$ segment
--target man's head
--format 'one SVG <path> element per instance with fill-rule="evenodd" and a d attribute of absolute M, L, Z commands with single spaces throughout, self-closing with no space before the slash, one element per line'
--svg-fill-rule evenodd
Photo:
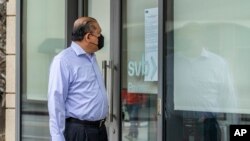
<path fill-rule="evenodd" d="M 74 41 L 80 45 L 87 53 L 91 53 L 95 52 L 103 47 L 104 42 L 104 38 L 101 33 L 101 29 L 96 19 L 89 17 L 79 17 L 74 23 L 72 34 L 72 41 Z"/>

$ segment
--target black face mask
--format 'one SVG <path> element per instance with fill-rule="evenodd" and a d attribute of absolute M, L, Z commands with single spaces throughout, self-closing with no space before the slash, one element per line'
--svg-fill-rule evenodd
<path fill-rule="evenodd" d="M 104 36 L 101 34 L 98 38 L 98 48 L 99 50 L 103 48 L 104 44 Z"/>

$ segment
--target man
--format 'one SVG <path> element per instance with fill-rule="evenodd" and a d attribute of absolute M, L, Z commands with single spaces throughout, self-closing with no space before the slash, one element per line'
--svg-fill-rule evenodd
<path fill-rule="evenodd" d="M 167 81 L 167 89 L 166 108 L 165 106 L 167 121 L 167 127 L 169 130 L 169 135 L 167 136 L 167 140 L 181 140 L 186 141 L 192 139 L 196 141 L 221 141 L 222 137 L 221 127 L 218 117 L 222 115 L 222 113 L 232 113 L 237 108 L 237 97 L 229 65 L 223 57 L 206 49 L 204 44 L 206 40 L 207 30 L 211 30 L 207 24 L 189 23 L 182 27 L 174 30 L 174 53 L 169 54 L 167 57 L 167 69 L 166 67 L 167 75 L 166 79 Z M 238 120 L 232 114 L 230 118 L 226 117 L 228 123 L 234 123 L 229 119 Z"/>
<path fill-rule="evenodd" d="M 72 42 L 69 48 L 65 49 L 56 56 L 55 56 L 50 68 L 48 95 L 48 103 L 50 132 L 52 141 L 107 141 L 107 134 L 104 122 L 108 111 L 108 104 L 106 92 L 102 76 L 96 60 L 95 54 L 94 53 L 102 48 L 104 43 L 104 38 L 101 33 L 101 29 L 96 19 L 89 17 L 79 17 L 74 23 L 72 35 Z"/>

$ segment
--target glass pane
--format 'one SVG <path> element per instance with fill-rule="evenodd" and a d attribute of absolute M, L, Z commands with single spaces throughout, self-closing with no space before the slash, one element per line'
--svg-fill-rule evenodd
<path fill-rule="evenodd" d="M 156 133 L 157 129 L 156 106 L 157 96 L 158 88 L 157 90 L 158 78 L 158 16 L 158 5 L 157 1 L 153 0 L 136 0 L 138 1 L 131 0 L 127 0 L 122 3 L 122 47 L 121 58 L 122 62 L 121 66 L 122 68 L 121 81 L 122 87 L 121 91 L 122 111 L 122 129 L 122 141 L 155 141 L 157 138 Z"/>
<path fill-rule="evenodd" d="M 49 0 L 27 0 L 23 2 L 22 28 L 23 34 L 22 38 L 23 43 L 22 56 L 22 64 L 23 68 L 22 72 L 22 110 L 21 108 L 22 119 L 21 124 L 22 122 L 22 140 L 28 141 L 31 140 L 35 140 L 40 141 L 49 140 L 49 132 L 47 106 L 46 102 L 47 96 L 48 75 L 49 71 L 49 66 L 54 55 L 56 54 L 64 48 L 65 48 L 65 5 L 64 1 L 56 0 L 51 1 Z"/>
<path fill-rule="evenodd" d="M 166 71 L 165 73 L 166 79 L 165 85 L 166 89 L 166 118 L 167 124 L 166 137 L 167 141 L 229 141 L 229 126 L 233 124 L 249 124 L 250 105 L 249 98 L 250 84 L 248 79 L 250 75 L 249 70 L 250 66 L 248 61 L 250 58 L 247 52 L 250 51 L 249 33 L 250 22 L 248 14 L 250 11 L 247 6 L 250 2 L 246 1 L 239 2 L 235 0 L 218 0 L 202 1 L 194 0 L 184 1 L 178 0 L 168 2 L 173 3 L 172 15 L 174 20 L 167 22 L 173 28 L 167 31 L 168 39 L 165 53 Z"/>
<path fill-rule="evenodd" d="M 110 58 L 110 0 L 101 0 L 103 1 L 95 0 L 89 0 L 88 3 L 88 16 L 95 18 L 98 22 L 99 23 L 102 30 L 102 33 L 105 39 L 104 42 L 104 46 L 100 51 L 96 52 L 97 61 L 99 65 L 100 68 L 102 68 L 102 61 L 105 60 L 109 60 Z"/>

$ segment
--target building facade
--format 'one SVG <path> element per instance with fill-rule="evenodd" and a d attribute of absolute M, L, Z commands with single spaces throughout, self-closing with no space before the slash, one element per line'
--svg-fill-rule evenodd
<path fill-rule="evenodd" d="M 6 4 L 0 4 L 0 106 L 1 104 L 0 109 L 0 141 L 2 141 L 5 137 L 5 103 L 4 105 L 5 97 L 5 86 L 6 63 L 5 55 L 6 55 L 5 51 L 6 41 Z"/>
<path fill-rule="evenodd" d="M 16 123 L 15 118 L 16 120 L 16 113 L 15 115 L 16 109 L 16 88 L 16 38 L 16 2 L 15 0 L 11 0 L 11 1 L 6 2 L 7 7 L 6 10 L 6 26 L 7 24 L 6 31 L 6 88 L 5 97 L 6 101 L 5 106 L 6 107 L 5 114 L 5 139 L 6 141 L 10 140 L 15 140 L 15 136 Z"/>
<path fill-rule="evenodd" d="M 249 6 L 250 2 L 246 1 L 226 0 L 214 0 L 206 1 L 191 0 L 187 1 L 177 0 L 80 0 L 73 1 L 67 0 L 8 0 L 7 4 L 6 57 L 6 70 L 5 137 L 5 141 L 46 141 L 50 139 L 48 122 L 47 97 L 48 74 L 50 62 L 56 54 L 71 44 L 70 38 L 73 22 L 77 17 L 86 15 L 94 17 L 98 20 L 102 28 L 102 32 L 105 38 L 105 46 L 101 51 L 97 52 L 98 62 L 103 71 L 108 93 L 110 109 L 107 118 L 107 128 L 109 132 L 109 139 L 113 141 L 205 141 L 228 141 L 230 137 L 230 125 L 237 124 L 249 125 L 250 114 L 249 95 L 250 88 L 249 57 L 250 46 L 249 37 L 250 33 Z"/>

